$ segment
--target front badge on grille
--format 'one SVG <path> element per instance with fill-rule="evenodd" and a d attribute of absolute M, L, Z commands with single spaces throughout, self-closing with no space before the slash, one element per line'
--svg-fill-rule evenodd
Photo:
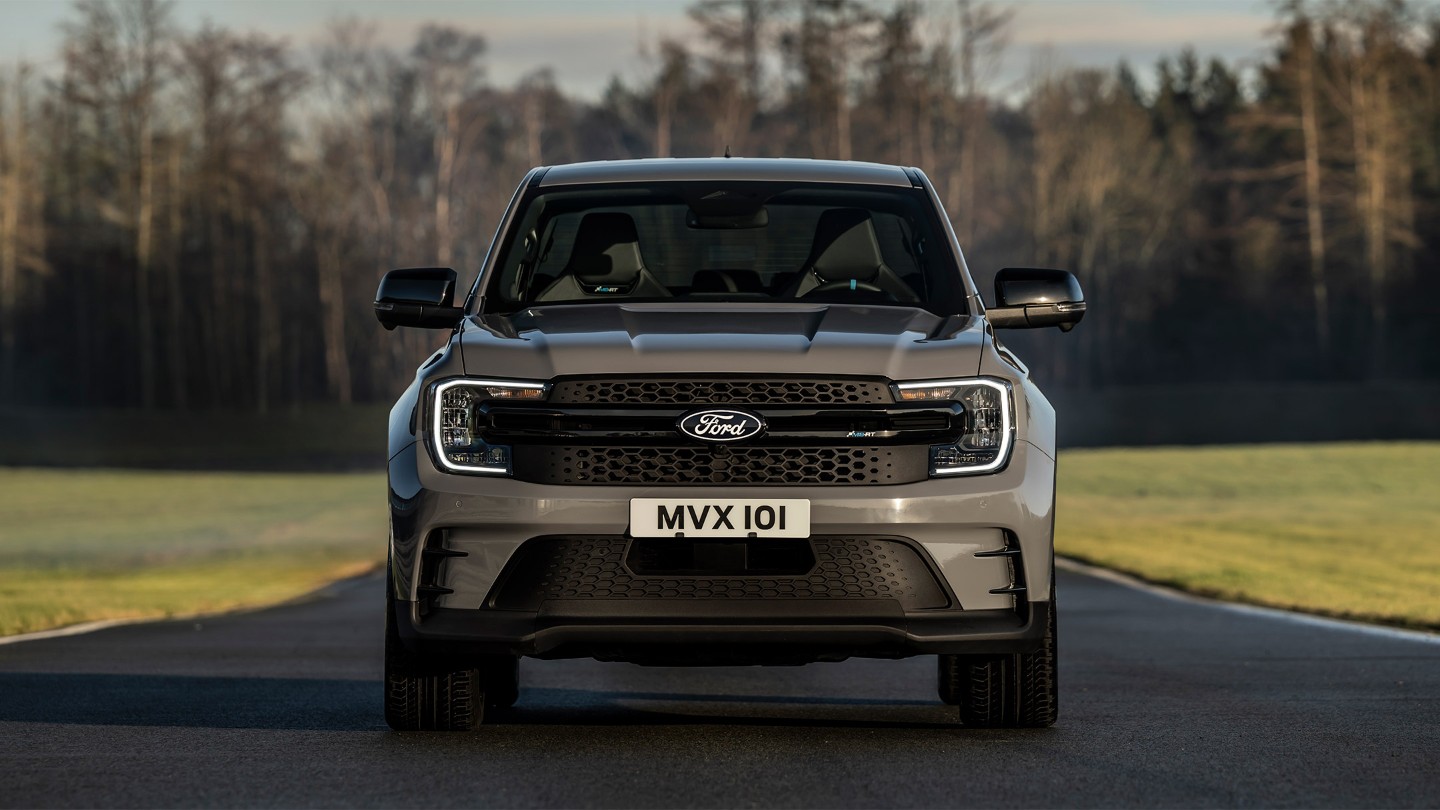
<path fill-rule="evenodd" d="M 744 411 L 725 409 L 709 409 L 692 412 L 681 417 L 677 423 L 677 429 L 684 435 L 706 442 L 736 442 L 755 437 L 764 432 L 766 426 L 762 417 L 756 414 Z"/>

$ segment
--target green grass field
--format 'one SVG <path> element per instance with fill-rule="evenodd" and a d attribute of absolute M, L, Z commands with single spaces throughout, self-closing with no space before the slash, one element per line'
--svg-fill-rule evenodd
<path fill-rule="evenodd" d="M 1057 527 L 1058 553 L 1201 594 L 1252 603 L 1415 627 L 1440 628 L 1440 443 L 1359 443 L 1349 444 L 1061 451 Z"/>
<path fill-rule="evenodd" d="M 335 579 L 363 571 L 383 560 L 386 540 L 385 483 L 383 474 L 295 474 L 26 469 L 0 469 L 0 636 L 100 619 L 185 615 L 281 601 L 307 593 Z"/>
<path fill-rule="evenodd" d="M 1405 625 L 1440 628 L 1440 443 L 1379 443 L 1169 449 L 1069 450 L 1061 456 L 1057 542 L 1059 553 L 1190 591 L 1248 602 Z M 0 635 L 100 619 L 184 615 L 278 602 L 306 593 L 334 579 L 368 569 L 383 560 L 386 525 L 383 474 L 296 474 L 27 469 L 0 469 Z"/>

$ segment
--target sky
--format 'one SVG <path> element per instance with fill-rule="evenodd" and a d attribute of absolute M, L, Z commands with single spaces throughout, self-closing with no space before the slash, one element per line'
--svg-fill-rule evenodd
<path fill-rule="evenodd" d="M 551 66 L 561 89 L 582 98 L 596 99 L 613 76 L 635 85 L 650 73 L 639 45 L 665 37 L 687 40 L 697 36 L 685 13 L 689 0 L 198 0 L 176 0 L 175 17 L 185 28 L 193 28 L 208 19 L 223 27 L 280 36 L 302 50 L 318 41 L 327 22 L 335 17 L 356 16 L 378 22 L 380 41 L 397 49 L 408 47 L 416 30 L 426 22 L 442 22 L 483 34 L 489 43 L 487 63 L 491 79 L 502 87 L 541 67 Z M 1265 0 L 1002 0 L 998 5 L 1015 8 L 1010 46 L 994 77 L 996 91 L 1014 90 L 1038 62 L 1057 67 L 1112 67 L 1123 58 L 1145 75 L 1158 59 L 1191 45 L 1202 57 L 1216 56 L 1243 68 L 1253 66 L 1263 58 L 1273 25 L 1273 5 Z M 60 23 L 72 13 L 66 0 L 0 0 L 0 65 L 23 59 L 43 66 L 55 65 Z M 946 0 L 928 0 L 925 7 L 939 31 L 947 18 L 953 19 L 955 4 Z"/>

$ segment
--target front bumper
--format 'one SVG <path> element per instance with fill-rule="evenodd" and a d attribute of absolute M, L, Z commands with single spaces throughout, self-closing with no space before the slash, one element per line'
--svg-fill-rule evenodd
<path fill-rule="evenodd" d="M 797 664 L 855 656 L 893 658 L 922 654 L 1023 652 L 1035 649 L 1044 637 L 1049 614 L 1044 603 L 1029 603 L 1024 610 L 953 610 L 905 614 L 892 605 L 872 604 L 835 605 L 827 603 L 727 605 L 657 601 L 622 604 L 552 603 L 538 613 L 437 608 L 422 620 L 415 613 L 415 603 L 395 602 L 397 625 L 404 643 L 428 656 L 462 659 L 472 655 L 497 654 L 555 658 L 582 657 L 642 663 L 733 663 Z"/>
<path fill-rule="evenodd" d="M 1024 441 L 1018 442 L 1007 469 L 992 475 L 935 479 L 903 485 L 850 487 L 664 487 L 539 485 L 509 479 L 446 474 L 436 470 L 425 452 L 412 444 L 390 460 L 391 570 L 398 624 L 406 644 L 441 653 L 503 653 L 549 657 L 584 656 L 618 660 L 669 659 L 684 648 L 691 658 L 734 653 L 741 660 L 814 660 L 851 655 L 891 657 L 926 653 L 1009 652 L 1033 648 L 1043 636 L 1051 573 L 1054 461 Z M 493 595 L 516 551 L 531 539 L 557 535 L 626 535 L 632 497 L 761 498 L 809 498 L 813 536 L 882 536 L 903 539 L 920 553 L 947 596 L 943 605 L 914 609 L 893 599 L 552 598 L 523 610 L 496 608 Z M 1016 557 L 989 556 L 1000 549 L 1014 549 Z"/>

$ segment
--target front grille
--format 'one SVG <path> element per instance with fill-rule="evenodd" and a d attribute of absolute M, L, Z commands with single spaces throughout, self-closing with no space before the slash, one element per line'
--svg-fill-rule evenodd
<path fill-rule="evenodd" d="M 591 408 L 579 406 L 545 407 L 510 407 L 502 405 L 490 408 L 486 438 L 501 444 L 516 444 L 540 438 L 585 436 L 606 444 L 623 444 L 644 438 L 648 444 L 677 437 L 676 423 L 687 411 L 681 407 L 627 408 Z M 912 407 L 906 408 L 778 408 L 756 409 L 767 422 L 767 437 L 787 437 L 797 443 L 822 436 L 836 442 L 851 440 L 853 435 L 882 435 L 898 444 L 917 437 L 922 440 L 940 440 L 953 435 L 953 412 L 950 408 Z"/>
<path fill-rule="evenodd" d="M 888 384 L 882 381 L 859 379 L 793 380 L 699 379 L 561 379 L 554 382 L 547 401 L 560 404 L 772 405 L 829 405 L 892 404 L 894 400 Z"/>
<path fill-rule="evenodd" d="M 899 539 L 866 537 L 814 537 L 807 541 L 811 548 L 814 562 L 805 572 L 792 575 L 698 575 L 680 572 L 664 573 L 646 567 L 647 575 L 636 574 L 632 541 L 620 535 L 534 538 L 517 551 L 489 604 L 496 608 L 535 610 L 546 600 L 631 599 L 895 599 L 907 610 L 948 607 L 950 601 L 923 557 L 909 544 Z"/>
<path fill-rule="evenodd" d="M 542 484 L 641 485 L 877 485 L 911 483 L 928 478 L 929 445 L 880 447 L 789 447 L 731 446 L 649 447 L 604 446 L 577 447 L 533 445 L 514 447 L 514 474 L 517 479 Z"/>
<path fill-rule="evenodd" d="M 570 485 L 778 485 L 878 485 L 912 483 L 929 477 L 929 445 L 950 439 L 957 414 L 951 405 L 895 403 L 888 380 L 880 378 L 744 378 L 743 377 L 563 377 L 555 379 L 544 403 L 505 403 L 489 408 L 485 440 L 512 447 L 512 468 L 516 479 L 533 483 Z M 677 432 L 676 423 L 692 407 L 711 406 L 754 407 L 769 424 L 766 434 L 752 442 L 722 445 L 691 441 Z"/>

